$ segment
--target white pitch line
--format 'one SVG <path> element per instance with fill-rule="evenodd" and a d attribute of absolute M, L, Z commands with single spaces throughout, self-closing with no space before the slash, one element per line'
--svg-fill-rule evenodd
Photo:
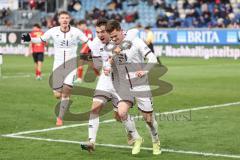
<path fill-rule="evenodd" d="M 195 111 L 207 109 L 219 108 L 224 107 L 236 105 L 239 105 L 240 103 L 240 101 L 236 102 L 229 103 L 214 105 L 208 106 L 204 106 L 192 108 L 177 110 L 169 112 L 157 113 L 156 115 L 160 116 L 158 115 L 162 114 L 170 114 L 179 113 L 191 111 Z"/>
<path fill-rule="evenodd" d="M 192 151 L 178 150 L 170 149 L 166 149 L 162 148 L 161 150 L 164 152 L 175 153 L 187 154 L 203 156 L 221 157 L 231 158 L 235 158 L 240 159 L 240 155 L 238 155 L 223 154 L 215 153 L 202 152 Z M 20 136 L 10 135 L 6 135 L 3 137 L 16 138 L 24 139 L 37 140 L 41 141 L 56 142 L 62 143 L 79 144 L 84 144 L 85 142 L 76 141 L 64 140 L 58 139 L 42 138 L 38 137 Z M 133 147 L 124 145 L 105 144 L 98 144 L 98 143 L 95 145 L 100 146 L 113 148 L 130 149 Z M 141 147 L 142 150 L 152 150 L 152 148 L 145 147 Z"/>
<path fill-rule="evenodd" d="M 208 106 L 204 106 L 192 108 L 177 110 L 169 112 L 156 113 L 156 116 L 170 114 L 183 113 L 181 112 L 195 111 L 207 109 L 219 108 L 224 107 L 236 105 L 240 104 L 240 101 L 236 102 L 221 104 Z M 26 131 L 14 133 L 4 135 L 6 136 L 13 136 L 26 134 L 37 133 L 45 132 L 50 131 L 64 129 L 68 128 L 72 128 L 82 126 L 86 126 L 89 124 L 87 123 L 81 123 L 83 124 L 78 124 L 68 125 L 60 127 L 55 127 L 43 129 L 37 130 Z M 99 122 L 102 123 L 108 123 L 115 122 L 115 119 L 108 119 L 110 120 L 106 120 Z M 143 116 L 137 116 L 133 118 L 140 118 Z"/>
<path fill-rule="evenodd" d="M 14 75 L 12 76 L 2 76 L 2 79 L 17 78 L 27 78 L 32 76 L 30 75 Z"/>
<path fill-rule="evenodd" d="M 2 76 L 2 79 L 6 79 L 15 78 L 27 78 L 35 76 L 34 74 L 17 74 L 15 75 L 8 75 Z M 42 77 L 45 77 L 45 74 L 42 74 Z"/>

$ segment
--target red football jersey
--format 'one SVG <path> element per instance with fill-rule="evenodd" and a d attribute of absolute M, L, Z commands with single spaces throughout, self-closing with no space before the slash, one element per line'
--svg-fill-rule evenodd
<path fill-rule="evenodd" d="M 89 54 L 91 50 L 90 49 L 86 43 L 83 43 L 80 51 L 81 54 Z M 93 40 L 93 35 L 91 30 L 90 29 L 86 29 L 88 30 L 83 31 L 86 36 L 87 36 L 89 40 Z"/>
<path fill-rule="evenodd" d="M 32 51 L 33 53 L 40 52 L 44 52 L 45 48 L 44 50 L 45 45 L 43 41 L 42 43 L 32 43 Z M 42 30 L 38 29 L 34 30 L 30 33 L 30 36 L 34 38 L 37 37 L 41 37 L 44 33 Z"/>

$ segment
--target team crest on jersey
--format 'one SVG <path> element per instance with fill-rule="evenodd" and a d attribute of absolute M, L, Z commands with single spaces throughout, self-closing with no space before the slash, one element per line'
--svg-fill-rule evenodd
<path fill-rule="evenodd" d="M 60 45 L 63 46 L 65 45 L 66 41 L 64 40 L 60 42 Z"/>

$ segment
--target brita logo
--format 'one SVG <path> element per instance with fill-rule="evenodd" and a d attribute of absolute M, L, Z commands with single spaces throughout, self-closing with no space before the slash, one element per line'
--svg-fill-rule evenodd
<path fill-rule="evenodd" d="M 181 31 L 183 32 L 178 32 L 177 37 L 177 42 L 184 43 L 218 43 L 220 42 L 219 37 L 217 33 L 218 32 L 212 31 Z"/>
<path fill-rule="evenodd" d="M 236 43 L 240 41 L 240 31 L 238 32 L 234 31 L 230 31 L 228 32 L 227 33 L 227 42 L 230 43 Z"/>

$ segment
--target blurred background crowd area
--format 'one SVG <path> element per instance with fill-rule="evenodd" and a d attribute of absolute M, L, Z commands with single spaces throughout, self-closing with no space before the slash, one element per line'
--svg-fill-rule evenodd
<path fill-rule="evenodd" d="M 19 0 L 19 9 L 15 10 L 12 10 L 8 8 L 4 8 L 0 10 L 0 26 L 7 28 L 31 28 L 32 24 L 39 23 L 46 28 L 50 28 L 57 25 L 57 12 L 61 10 L 68 10 L 71 14 L 73 18 L 71 23 L 73 24 L 83 19 L 87 21 L 88 25 L 93 27 L 99 17 L 104 17 L 108 19 L 116 19 L 120 21 L 122 25 L 122 27 L 126 29 L 134 27 L 144 27 L 149 26 L 155 28 L 240 28 L 240 0 Z"/>

